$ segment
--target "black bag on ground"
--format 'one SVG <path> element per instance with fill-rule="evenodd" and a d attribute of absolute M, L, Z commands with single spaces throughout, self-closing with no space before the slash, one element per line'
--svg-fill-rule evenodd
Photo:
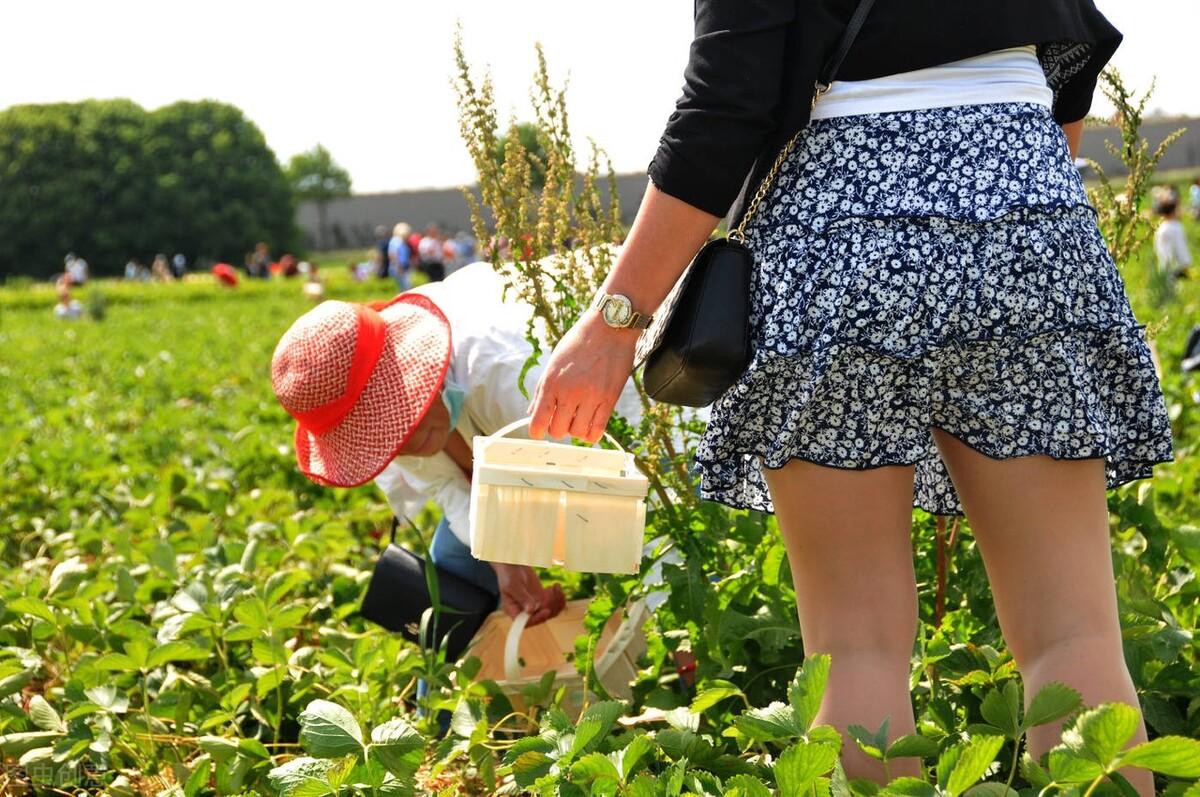
<path fill-rule="evenodd" d="M 447 653 L 449 660 L 458 659 L 488 616 L 497 608 L 498 600 L 494 594 L 452 573 L 434 567 L 442 609 L 437 618 L 436 626 L 424 641 L 420 639 L 420 626 L 423 613 L 433 606 L 426 579 L 426 563 L 423 558 L 396 544 L 395 537 L 398 521 L 393 519 L 391 541 L 377 561 L 360 608 L 360 614 L 366 619 L 427 647 L 437 647 L 448 637 Z"/>

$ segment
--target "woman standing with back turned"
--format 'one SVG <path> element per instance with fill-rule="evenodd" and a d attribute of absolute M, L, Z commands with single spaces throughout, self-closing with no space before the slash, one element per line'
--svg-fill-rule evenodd
<path fill-rule="evenodd" d="M 851 723 L 875 728 L 888 716 L 894 736 L 914 731 L 907 677 L 918 617 L 910 537 L 912 505 L 943 515 L 965 510 L 989 573 L 1002 631 L 1023 675 L 1027 697 L 1052 680 L 1078 688 L 1086 702 L 1139 702 L 1122 656 L 1104 488 L 1151 475 L 1153 465 L 1173 458 L 1169 422 L 1149 352 L 1072 161 L 1098 75 L 1121 38 L 1089 0 L 877 0 L 826 93 L 815 88 L 861 0 L 696 0 L 696 29 L 684 88 L 649 170 L 651 184 L 604 292 L 626 296 L 635 311 L 652 314 L 741 190 L 733 218 L 749 217 L 745 235 L 755 258 L 750 317 L 756 356 L 740 380 L 717 401 L 698 455 L 705 498 L 775 513 L 788 549 L 806 652 L 832 654 L 832 669 L 820 719 L 843 730 Z M 614 326 L 592 310 L 557 347 L 535 395 L 533 433 L 599 438 L 632 365 L 638 331 Z M 842 754 L 849 776 L 882 778 L 882 770 L 850 745 Z M 1056 727 L 1030 732 L 1030 752 L 1039 756 L 1059 740 Z M 760 206 L 750 200 L 794 135 Z M 1138 771 L 1132 779 L 1141 793 L 1152 794 L 1150 775 Z"/>

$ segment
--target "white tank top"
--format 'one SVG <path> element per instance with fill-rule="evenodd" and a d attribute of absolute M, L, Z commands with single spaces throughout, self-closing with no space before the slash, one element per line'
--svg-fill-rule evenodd
<path fill-rule="evenodd" d="M 834 81 L 829 91 L 818 100 L 811 118 L 815 119 L 954 106 L 999 103 L 1035 103 L 1051 108 L 1053 97 L 1033 45 L 1001 50 L 938 66 L 861 81 Z"/>

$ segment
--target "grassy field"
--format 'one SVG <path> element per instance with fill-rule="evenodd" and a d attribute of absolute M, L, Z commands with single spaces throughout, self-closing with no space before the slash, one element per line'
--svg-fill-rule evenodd
<path fill-rule="evenodd" d="M 0 289 L 0 535 L 5 568 L 0 583 L 0 751 L 7 766 L 0 793 L 102 791 L 115 795 L 330 794 L 490 793 L 489 782 L 532 783 L 554 749 L 561 794 L 765 794 L 773 782 L 784 794 L 801 756 L 826 756 L 832 741 L 818 729 L 770 724 L 803 709 L 792 681 L 800 652 L 782 550 L 765 520 L 745 514 L 716 515 L 736 567 L 668 571 L 672 599 L 655 620 L 633 707 L 600 702 L 578 727 L 552 710 L 528 712 L 543 724 L 515 743 L 511 706 L 487 684 L 474 683 L 472 665 L 455 666 L 364 623 L 355 613 L 390 515 L 379 491 L 321 489 L 297 473 L 291 449 L 291 421 L 270 393 L 269 362 L 277 339 L 309 306 L 297 281 L 249 282 L 231 291 L 200 275 L 182 284 L 159 285 L 98 281 L 78 293 L 85 303 L 104 302 L 104 318 L 56 321 L 50 285 L 22 284 Z M 1200 318 L 1200 280 L 1189 280 L 1171 294 L 1154 294 L 1146 256 L 1125 275 L 1141 320 L 1151 324 L 1177 438 L 1178 462 L 1112 495 L 1114 546 L 1130 660 L 1154 735 L 1200 739 L 1200 667 L 1197 663 L 1200 545 L 1200 408 L 1193 397 L 1200 380 L 1178 369 L 1185 338 Z M 933 523 L 920 512 L 915 519 L 924 624 L 912 671 L 925 757 L 967 780 L 966 755 L 982 762 L 972 784 L 996 758 L 992 776 L 1031 790 L 1039 775 L 1015 768 L 1020 735 L 998 729 L 986 705 L 1015 698 L 1018 681 L 994 625 L 978 556 L 967 538 L 955 554 L 945 619 L 933 624 Z M 345 272 L 345 253 L 319 254 L 329 298 L 361 300 L 390 296 L 391 282 L 354 283 Z M 666 651 L 688 635 L 711 654 L 698 671 L 698 691 L 685 695 Z M 417 676 L 437 685 L 425 708 L 456 710 L 453 731 L 440 742 L 434 720 L 414 714 Z M 616 718 L 651 708 L 682 711 L 646 731 L 616 726 Z M 819 663 L 796 676 L 801 686 L 819 682 Z M 552 705 L 556 695 L 548 685 L 530 705 Z M 1177 764 L 1179 795 L 1195 766 Z M 1066 774 L 1057 772 L 1064 793 L 1083 793 Z M 829 778 L 813 776 L 812 793 L 829 793 Z M 1096 728 L 1116 719 L 1091 715 Z M 1189 227 L 1200 253 L 1200 229 Z"/>

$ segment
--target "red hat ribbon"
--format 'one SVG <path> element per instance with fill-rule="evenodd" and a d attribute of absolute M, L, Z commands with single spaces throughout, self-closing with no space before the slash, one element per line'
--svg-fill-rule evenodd
<path fill-rule="evenodd" d="M 341 396 L 311 410 L 293 415 L 300 426 L 315 435 L 322 435 L 338 426 L 353 409 L 366 386 L 382 353 L 387 331 L 386 323 L 380 314 L 370 307 L 359 304 L 355 306 L 357 316 L 357 330 L 354 353 L 349 371 L 345 390 Z"/>

